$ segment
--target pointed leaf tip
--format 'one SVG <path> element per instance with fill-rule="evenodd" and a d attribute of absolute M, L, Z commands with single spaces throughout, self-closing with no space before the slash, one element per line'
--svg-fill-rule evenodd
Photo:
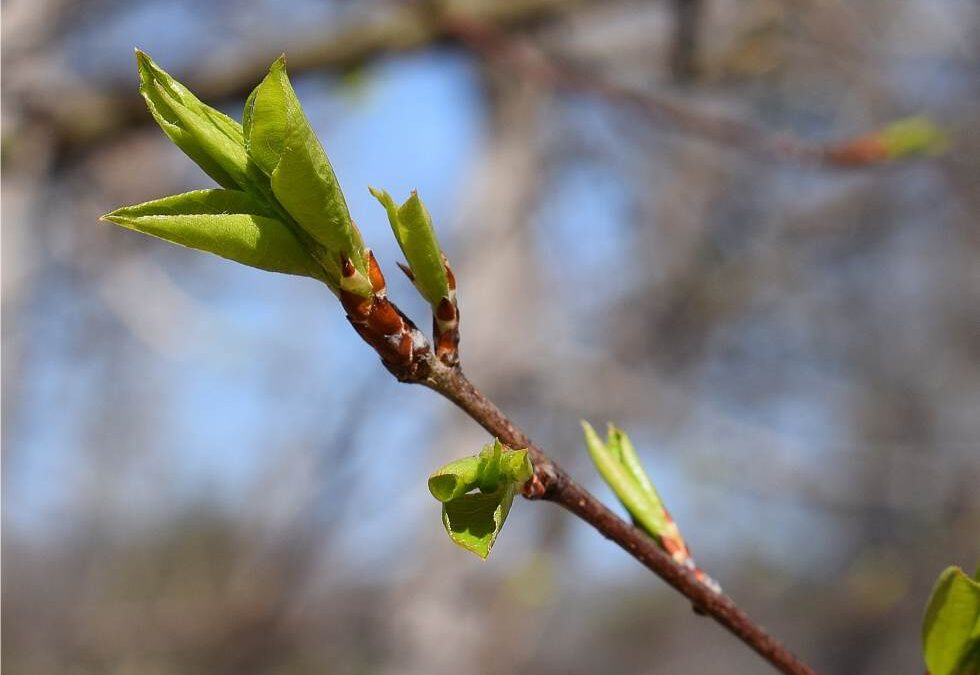
<path fill-rule="evenodd" d="M 980 672 L 980 584 L 958 567 L 950 566 L 941 573 L 933 589 L 925 614 L 922 631 L 923 653 L 925 662 L 931 675 L 965 675 Z"/>
<path fill-rule="evenodd" d="M 322 272 L 287 226 L 269 213 L 268 208 L 245 193 L 227 190 L 199 190 L 119 209 L 101 216 L 103 220 L 177 244 L 215 254 L 246 265 L 269 271 L 321 278 Z"/>
<path fill-rule="evenodd" d="M 203 103 L 184 86 L 162 69 L 144 52 L 137 50 L 136 54 L 140 84 L 140 91 L 154 119 L 169 138 L 223 188 L 247 191 L 252 185 L 255 171 L 249 168 L 240 124 L 223 113 Z"/>

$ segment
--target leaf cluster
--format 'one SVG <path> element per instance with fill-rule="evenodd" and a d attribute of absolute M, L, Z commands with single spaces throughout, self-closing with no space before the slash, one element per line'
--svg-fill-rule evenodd
<path fill-rule="evenodd" d="M 370 281 L 369 253 L 350 214 L 335 173 L 304 112 L 287 75 L 284 56 L 277 59 L 246 101 L 241 123 L 200 101 L 185 87 L 152 61 L 148 55 L 136 50 L 141 92 L 152 115 L 167 136 L 220 185 L 220 189 L 199 190 L 118 209 L 105 215 L 103 219 L 174 243 L 215 254 L 263 270 L 313 277 L 325 283 L 336 294 L 343 290 L 368 298 L 375 292 Z M 433 306 L 450 293 L 443 258 L 427 211 L 416 192 L 398 209 L 387 192 L 372 190 L 388 211 L 392 227 L 414 273 L 417 287 Z"/>
<path fill-rule="evenodd" d="M 507 517 L 514 497 L 519 489 L 532 476 L 532 466 L 526 450 L 505 450 L 498 438 L 492 443 L 485 446 L 478 455 L 461 458 L 443 466 L 429 476 L 428 487 L 433 496 L 442 503 L 443 524 L 451 539 L 460 546 L 486 560 Z"/>

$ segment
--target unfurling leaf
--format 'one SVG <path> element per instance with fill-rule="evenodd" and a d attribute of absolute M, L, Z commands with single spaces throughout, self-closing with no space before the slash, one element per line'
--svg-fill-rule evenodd
<path fill-rule="evenodd" d="M 215 189 L 194 191 L 119 209 L 103 216 L 104 220 L 181 245 L 216 254 L 234 261 L 264 270 L 321 278 L 324 273 L 284 223 L 272 216 L 268 206 L 239 191 Z"/>
<path fill-rule="evenodd" d="M 247 157 L 241 125 L 226 115 L 202 103 L 185 87 L 154 63 L 148 55 L 138 50 L 136 54 L 140 83 L 140 90 L 154 119 L 172 141 L 223 188 L 246 190 L 251 183 Z"/>
<path fill-rule="evenodd" d="M 456 460 L 442 467 L 432 474 L 428 481 L 428 486 L 432 495 L 440 502 L 448 502 L 465 494 L 477 488 L 480 476 L 481 459 L 477 455 Z"/>
<path fill-rule="evenodd" d="M 459 459 L 444 466 L 431 475 L 428 482 L 429 490 L 443 505 L 442 511 L 443 523 L 449 536 L 454 542 L 484 559 L 487 557 L 506 519 L 515 494 L 532 475 L 532 467 L 526 450 L 505 451 L 499 440 L 495 438 L 494 443 L 486 445 L 479 455 Z"/>
<path fill-rule="evenodd" d="M 272 193 L 277 201 L 310 237 L 324 247 L 326 254 L 320 261 L 338 284 L 341 277 L 341 258 L 350 260 L 363 283 L 347 289 L 365 296 L 371 293 L 363 241 L 350 216 L 344 197 L 332 168 L 303 111 L 286 74 L 284 57 L 280 57 L 270 68 L 268 74 L 248 98 L 243 117 L 243 133 L 248 156 L 269 179 Z"/>
<path fill-rule="evenodd" d="M 411 270 L 416 287 L 435 311 L 444 297 L 452 300 L 448 277 L 442 252 L 436 239 L 430 215 L 415 190 L 399 208 L 389 194 L 383 190 L 371 188 L 370 192 L 385 207 L 391 227 Z"/>
<path fill-rule="evenodd" d="M 926 610 L 922 632 L 924 659 L 930 675 L 978 675 L 980 671 L 980 571 L 976 579 L 972 579 L 958 567 L 949 567 L 941 573 L 934 587 Z"/>
<path fill-rule="evenodd" d="M 509 483 L 500 486 L 497 491 L 489 494 L 480 492 L 465 495 L 443 504 L 443 523 L 448 534 L 454 542 L 482 558 L 486 559 L 508 515 L 516 489 L 515 484 Z"/>
<path fill-rule="evenodd" d="M 608 425 L 607 439 L 604 443 L 588 422 L 581 421 L 588 451 L 600 474 L 630 514 L 635 525 L 647 532 L 677 563 L 689 569 L 700 582 L 716 593 L 722 592 L 719 584 L 696 566 L 682 534 L 663 503 L 655 487 L 640 463 L 635 449 L 627 434 L 613 425 Z"/>
<path fill-rule="evenodd" d="M 668 521 L 660 498 L 635 456 L 635 451 L 627 436 L 620 430 L 610 425 L 607 443 L 603 442 L 589 423 L 581 421 L 589 453 L 601 475 L 637 523 L 652 536 L 659 539 L 668 532 Z M 631 458 L 627 461 L 623 455 L 627 455 Z"/>

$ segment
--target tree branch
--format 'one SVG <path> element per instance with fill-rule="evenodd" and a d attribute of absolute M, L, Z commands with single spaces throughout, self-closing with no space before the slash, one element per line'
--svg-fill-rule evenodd
<path fill-rule="evenodd" d="M 452 10 L 454 2 L 423 2 L 392 3 L 390 8 L 322 35 L 307 43 L 291 45 L 288 54 L 290 72 L 294 75 L 319 69 L 343 69 L 363 64 L 389 53 L 407 51 L 455 38 L 444 18 L 446 12 Z M 112 83 L 107 91 L 93 92 L 86 83 L 78 83 L 77 88 L 61 82 L 54 97 L 44 82 L 18 93 L 15 98 L 27 117 L 50 130 L 61 155 L 71 155 L 101 141 L 124 128 L 144 125 L 148 120 L 142 100 L 132 96 L 132 82 Z M 225 60 L 219 65 L 205 63 L 182 75 L 181 80 L 203 100 L 243 99 L 255 85 L 255 73 L 264 71 L 280 52 L 271 45 L 242 55 L 230 63 Z M 553 17 L 581 4 L 583 0 L 485 0 L 464 3 L 467 14 L 475 20 L 505 27 L 525 26 Z"/>
<path fill-rule="evenodd" d="M 467 379 L 460 368 L 448 366 L 434 356 L 424 335 L 406 318 L 405 328 L 414 347 L 409 358 L 401 358 L 380 348 L 381 361 L 399 381 L 427 386 L 454 403 L 489 433 L 511 448 L 526 448 L 534 466 L 534 476 L 524 488 L 524 496 L 530 499 L 541 499 L 556 503 L 591 525 L 691 601 L 696 610 L 710 616 L 745 643 L 778 670 L 789 675 L 816 675 L 814 671 L 751 619 L 726 595 L 716 592 L 698 580 L 693 571 L 678 564 L 644 532 L 623 520 L 577 483 L 537 445 L 533 443 L 528 435 Z M 377 339 L 370 339 L 359 329 L 360 334 L 377 349 Z"/>
<path fill-rule="evenodd" d="M 499 27 L 471 16 L 454 15 L 444 19 L 449 31 L 461 42 L 488 59 L 505 66 L 520 76 L 550 87 L 589 94 L 633 108 L 652 121 L 719 144 L 759 155 L 832 167 L 848 167 L 867 166 L 893 159 L 876 132 L 834 143 L 812 142 L 784 132 L 775 132 L 745 121 L 708 113 L 671 98 L 646 91 L 641 91 L 595 76 L 572 64 L 545 53 L 530 42 L 514 36 Z M 676 0 L 692 12 L 696 4 L 691 0 Z"/>
<path fill-rule="evenodd" d="M 698 34 L 700 29 L 702 10 L 702 0 L 673 0 L 674 24 L 674 30 L 673 43 L 671 47 L 671 68 L 674 79 L 679 82 L 689 82 L 698 75 Z"/>

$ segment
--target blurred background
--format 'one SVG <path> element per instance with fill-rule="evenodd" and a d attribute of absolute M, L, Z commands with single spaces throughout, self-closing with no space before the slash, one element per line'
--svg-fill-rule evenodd
<path fill-rule="evenodd" d="M 227 674 L 256 673 L 760 673 L 768 666 L 601 536 L 553 505 L 518 502 L 490 560 L 483 564 L 447 539 L 425 478 L 439 463 L 479 450 L 486 434 L 430 391 L 396 383 L 349 327 L 331 293 L 311 280 L 264 273 L 98 222 L 104 211 L 212 183 L 155 128 L 136 90 L 135 45 L 210 102 L 240 119 L 241 102 L 275 56 L 286 51 L 295 86 L 346 190 L 351 212 L 382 263 L 397 303 L 424 325 L 428 310 L 393 266 L 400 257 L 369 185 L 403 198 L 416 187 L 429 207 L 460 284 L 463 365 L 471 378 L 589 488 L 610 499 L 587 459 L 577 420 L 627 428 L 701 565 L 748 611 L 822 672 L 920 674 L 919 620 L 933 580 L 946 564 L 974 567 L 980 546 L 980 10 L 973 0 L 661 0 L 654 1 L 482 0 L 444 3 L 195 0 L 6 0 L 3 5 L 3 664 L 9 673 Z M 821 159 L 820 149 L 914 114 L 926 114 L 950 132 L 950 148 L 940 156 L 848 169 Z"/>

